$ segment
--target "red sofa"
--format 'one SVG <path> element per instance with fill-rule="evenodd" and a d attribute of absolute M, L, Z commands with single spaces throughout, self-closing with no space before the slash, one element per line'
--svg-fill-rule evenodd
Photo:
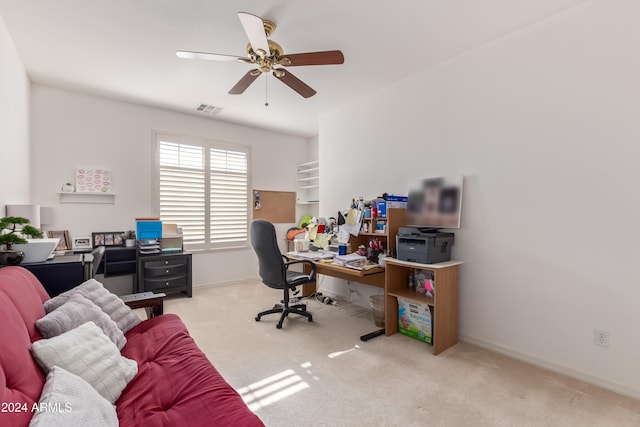
<path fill-rule="evenodd" d="M 259 418 L 251 412 L 234 389 L 226 382 L 196 345 L 178 315 L 166 314 L 142 322 L 126 333 L 127 343 L 122 350 L 122 355 L 138 362 L 138 373 L 115 403 L 120 426 L 264 426 Z M 32 356 L 30 350 L 32 342 L 43 338 L 35 326 L 35 321 L 45 315 L 43 304 L 49 297 L 37 278 L 24 268 L 18 267 L 0 268 L 0 406 L 0 426 L 27 426 L 32 416 L 31 409 L 34 402 L 38 402 L 46 378 Z"/>

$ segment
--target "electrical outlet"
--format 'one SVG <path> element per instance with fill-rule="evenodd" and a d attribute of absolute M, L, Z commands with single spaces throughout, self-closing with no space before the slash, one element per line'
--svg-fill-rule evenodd
<path fill-rule="evenodd" d="M 608 331 L 600 330 L 596 328 L 595 331 L 594 341 L 595 345 L 603 347 L 609 347 L 609 333 Z"/>

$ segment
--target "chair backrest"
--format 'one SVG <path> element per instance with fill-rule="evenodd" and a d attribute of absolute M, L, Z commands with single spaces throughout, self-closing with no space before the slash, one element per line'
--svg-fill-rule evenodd
<path fill-rule="evenodd" d="M 93 257 L 91 274 L 91 278 L 95 277 L 96 274 L 98 270 L 100 264 L 103 258 L 105 251 L 105 247 L 103 246 L 97 246 L 91 253 Z"/>
<path fill-rule="evenodd" d="M 278 246 L 275 228 L 270 222 L 260 219 L 252 221 L 250 228 L 251 242 L 254 250 L 258 256 L 259 266 L 259 273 L 262 279 L 263 283 L 273 288 L 283 289 L 286 284 L 286 271 L 284 261 Z"/>

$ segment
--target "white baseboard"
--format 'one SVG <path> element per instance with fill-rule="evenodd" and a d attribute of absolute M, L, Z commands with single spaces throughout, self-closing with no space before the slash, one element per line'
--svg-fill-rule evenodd
<path fill-rule="evenodd" d="M 467 343 L 511 357 L 551 371 L 559 373 L 614 392 L 623 395 L 636 399 L 640 399 L 640 389 L 602 377 L 548 360 L 542 359 L 528 353 L 521 352 L 512 348 L 492 342 L 476 338 L 463 334 L 459 334 L 459 340 Z"/>
<path fill-rule="evenodd" d="M 223 282 L 201 283 L 191 285 L 195 289 L 199 288 L 220 287 L 224 286 L 242 284 L 250 282 L 261 282 L 261 279 L 258 277 L 251 277 L 243 279 Z"/>

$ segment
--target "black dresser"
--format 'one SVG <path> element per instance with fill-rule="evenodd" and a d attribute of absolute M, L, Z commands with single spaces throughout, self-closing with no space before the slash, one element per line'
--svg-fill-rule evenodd
<path fill-rule="evenodd" d="M 54 297 L 79 285 L 91 277 L 91 262 L 85 262 L 83 254 L 72 254 L 74 255 L 57 256 L 50 260 L 40 263 L 20 264 L 20 266 L 25 268 L 32 272 L 39 280 L 50 297 Z"/>
<path fill-rule="evenodd" d="M 192 255 L 189 253 L 176 253 L 174 254 L 148 255 L 138 255 L 137 264 L 137 292 L 163 292 L 167 294 L 180 292 L 185 293 L 188 297 L 192 297 Z"/>

